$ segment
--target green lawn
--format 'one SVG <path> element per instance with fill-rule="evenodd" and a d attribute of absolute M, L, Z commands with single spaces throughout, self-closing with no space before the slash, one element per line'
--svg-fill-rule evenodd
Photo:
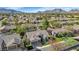
<path fill-rule="evenodd" d="M 79 42 L 74 39 L 71 37 L 64 37 L 62 38 L 57 38 L 56 41 L 65 41 L 66 46 L 73 46 L 75 44 L 79 43 Z"/>

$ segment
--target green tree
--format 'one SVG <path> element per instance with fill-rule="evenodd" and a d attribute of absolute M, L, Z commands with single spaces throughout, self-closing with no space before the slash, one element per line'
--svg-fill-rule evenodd
<path fill-rule="evenodd" d="M 59 33 L 58 34 L 57 32 L 56 37 L 60 38 L 63 37 L 63 33 L 61 32 Z"/>
<path fill-rule="evenodd" d="M 43 22 L 43 28 L 46 29 L 49 27 L 49 23 L 47 19 L 46 18 Z"/>
<path fill-rule="evenodd" d="M 25 26 L 19 25 L 15 25 L 16 27 L 17 28 L 10 31 L 13 32 L 20 34 L 22 40 L 23 38 L 23 37 L 25 34 L 27 30 Z"/>
<path fill-rule="evenodd" d="M 26 46 L 30 45 L 30 41 L 28 40 L 26 35 L 23 36 L 23 41 L 22 41 L 24 45 L 24 47 L 28 47 Z"/>
<path fill-rule="evenodd" d="M 7 19 L 8 18 L 4 18 L 2 21 L 2 26 L 7 25 L 8 24 Z"/>

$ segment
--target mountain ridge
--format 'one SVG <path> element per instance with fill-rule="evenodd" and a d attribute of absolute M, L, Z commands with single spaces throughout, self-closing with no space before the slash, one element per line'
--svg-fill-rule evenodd
<path fill-rule="evenodd" d="M 11 9 L 1 8 L 0 9 L 0 13 L 23 13 L 23 12 Z"/>

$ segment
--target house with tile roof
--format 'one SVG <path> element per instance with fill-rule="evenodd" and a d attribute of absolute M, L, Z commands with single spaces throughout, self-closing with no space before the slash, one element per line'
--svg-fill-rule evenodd
<path fill-rule="evenodd" d="M 14 33 L 15 34 L 8 35 L 4 34 L 0 34 L 0 50 L 4 50 L 6 47 L 6 50 L 9 50 L 10 47 L 14 47 L 17 48 L 17 46 L 21 44 L 21 39 L 19 35 Z"/>
<path fill-rule="evenodd" d="M 33 47 L 33 48 L 36 48 L 37 46 L 42 46 L 41 41 L 46 41 L 48 37 L 48 32 L 46 30 L 37 30 L 37 31 L 33 31 L 33 32 L 26 32 L 26 35 L 27 35 L 27 39 L 29 39 Z M 42 36 L 42 39 L 41 38 L 40 36 Z M 42 39 L 43 39 L 43 40 Z"/>

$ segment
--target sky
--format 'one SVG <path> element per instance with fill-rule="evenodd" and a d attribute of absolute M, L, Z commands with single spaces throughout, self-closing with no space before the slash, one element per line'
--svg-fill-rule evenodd
<path fill-rule="evenodd" d="M 68 11 L 72 9 L 78 9 L 79 11 L 79 7 L 6 7 L 7 9 L 11 9 L 19 11 L 31 13 L 31 12 L 34 13 L 40 11 L 50 10 L 57 9 L 62 9 Z"/>
<path fill-rule="evenodd" d="M 12 9 L 24 12 L 35 12 L 48 10 L 55 9 L 52 7 L 56 7 L 69 11 L 67 10 L 75 9 L 79 9 L 78 6 L 79 8 L 79 0 L 1 0 L 0 3 L 0 7 L 7 7 L 8 9 Z M 18 7 L 19 7 L 19 8 L 18 9 Z M 26 9 L 26 7 L 27 7 L 27 8 Z M 50 7 L 52 8 L 49 8 Z M 64 9 L 64 7 L 65 7 L 65 8 Z"/>

